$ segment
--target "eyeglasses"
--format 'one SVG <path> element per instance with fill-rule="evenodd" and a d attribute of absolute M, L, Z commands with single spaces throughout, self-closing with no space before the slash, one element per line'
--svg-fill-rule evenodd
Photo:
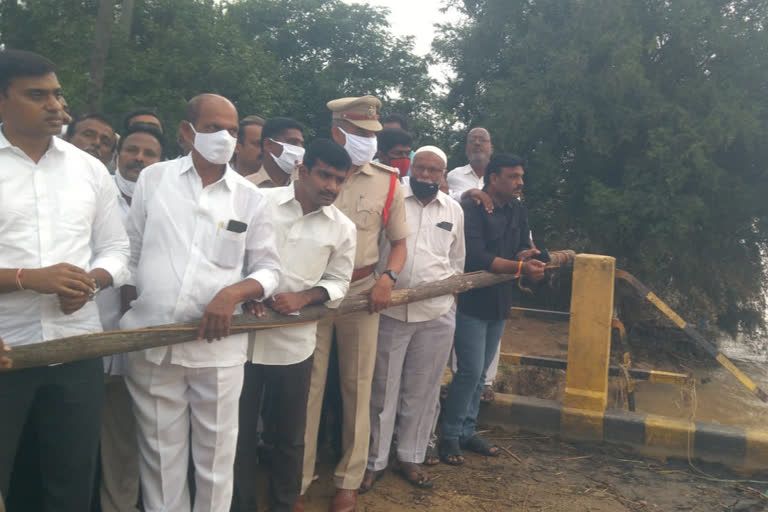
<path fill-rule="evenodd" d="M 491 143 L 490 138 L 482 137 L 469 137 L 468 140 L 469 143 Z"/>

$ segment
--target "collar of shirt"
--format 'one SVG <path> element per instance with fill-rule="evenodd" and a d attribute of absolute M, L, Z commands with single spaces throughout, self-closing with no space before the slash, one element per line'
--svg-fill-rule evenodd
<path fill-rule="evenodd" d="M 474 176 L 476 178 L 480 179 L 480 178 L 469 163 L 459 169 L 465 174 Z"/>
<path fill-rule="evenodd" d="M 4 123 L 0 123 L 0 149 L 4 149 L 9 148 L 18 152 L 22 154 L 26 155 L 21 149 L 14 145 L 8 140 L 4 134 Z M 63 146 L 67 143 L 58 137 L 54 136 L 51 136 L 51 141 L 47 150 L 46 149 L 46 153 L 51 150 L 59 152 L 63 152 L 64 148 Z"/>
<path fill-rule="evenodd" d="M 239 176 L 227 163 L 222 177 L 211 185 L 215 185 L 222 181 L 223 181 L 230 191 L 234 191 L 235 187 L 235 176 Z M 179 174 L 181 175 L 191 170 L 195 169 L 195 173 L 198 171 L 194 168 L 194 164 L 190 152 L 190 154 L 184 157 L 180 161 L 180 165 Z"/>
<path fill-rule="evenodd" d="M 413 200 L 420 202 L 420 201 L 413 193 L 413 191 L 410 185 L 410 180 L 408 180 L 407 185 L 403 187 L 404 199 L 413 198 Z M 442 192 L 439 189 L 435 199 L 443 206 L 445 206 L 449 196 Z M 426 205 L 421 204 L 426 207 L 433 202 L 431 202 Z"/>
<path fill-rule="evenodd" d="M 274 185 L 269 175 L 263 165 L 262 165 L 257 172 L 247 176 L 246 177 L 247 180 L 253 183 L 258 187 L 262 186 L 262 184 L 269 183 L 270 185 Z"/>
<path fill-rule="evenodd" d="M 272 193 L 276 196 L 277 204 L 282 205 L 295 200 L 301 209 L 301 205 L 295 197 L 295 187 L 297 183 L 295 180 L 294 182 L 287 186 L 279 187 L 275 188 L 280 189 Z M 325 206 L 303 215 L 311 215 L 320 212 L 333 221 L 334 218 L 331 211 L 330 206 Z"/>
<path fill-rule="evenodd" d="M 369 163 L 365 163 L 356 170 L 353 174 L 357 174 L 361 173 L 369 175 L 373 175 L 374 171 L 371 167 Z"/>

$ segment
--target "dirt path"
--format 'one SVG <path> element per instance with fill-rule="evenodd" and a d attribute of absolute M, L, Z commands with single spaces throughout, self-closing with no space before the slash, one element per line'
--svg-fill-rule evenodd
<path fill-rule="evenodd" d="M 435 479 L 434 489 L 427 491 L 417 490 L 406 483 L 396 474 L 388 473 L 377 483 L 373 491 L 360 497 L 357 511 L 372 512 L 421 511 L 461 512 L 468 511 L 490 512 L 499 511 L 553 512 L 671 512 L 682 511 L 709 512 L 718 511 L 755 512 L 768 510 L 768 497 L 759 495 L 768 485 L 711 481 L 699 476 L 684 462 L 665 463 L 602 446 L 567 443 L 543 436 L 514 432 L 494 426 L 486 435 L 514 454 L 520 461 L 505 453 L 499 459 L 468 455 L 464 467 L 456 468 L 441 464 L 431 469 Z M 333 493 L 330 481 L 330 468 L 323 465 L 320 478 L 311 488 L 306 501 L 308 512 L 325 512 Z M 715 477 L 723 479 L 742 479 L 747 478 L 715 466 L 698 466 Z M 768 480 L 768 474 L 752 475 L 751 479 Z"/>
<path fill-rule="evenodd" d="M 487 436 L 513 454 L 504 453 L 500 458 L 486 458 L 469 454 L 464 467 L 456 468 L 441 464 L 431 469 L 436 484 L 430 491 L 417 490 L 392 473 L 387 473 L 376 485 L 373 491 L 360 497 L 358 511 L 369 512 L 422 511 L 471 512 L 517 511 L 522 512 L 746 512 L 768 511 L 768 472 L 746 476 L 735 473 L 721 466 L 697 463 L 695 467 L 706 474 L 699 473 L 685 461 L 663 461 L 646 458 L 605 445 L 571 443 L 544 436 L 498 427 L 488 427 Z M 565 358 L 567 354 L 568 323 L 551 318 L 532 319 L 520 315 L 509 320 L 502 342 L 502 351 Z M 564 385 L 564 372 L 506 365 L 496 383 L 497 390 L 560 400 Z M 333 494 L 330 464 L 320 467 L 320 478 L 311 488 L 307 497 L 307 512 L 325 512 Z M 637 360 L 648 367 L 681 370 L 677 365 L 650 362 L 645 350 L 639 350 Z M 672 389 L 660 399 L 669 400 L 678 390 Z M 751 483 L 747 480 L 759 480 L 763 483 Z"/>

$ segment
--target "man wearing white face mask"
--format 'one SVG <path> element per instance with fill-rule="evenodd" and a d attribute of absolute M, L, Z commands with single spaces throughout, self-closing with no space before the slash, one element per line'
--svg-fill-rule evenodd
<path fill-rule="evenodd" d="M 130 267 L 135 284 L 134 300 L 119 325 L 126 330 L 203 318 L 195 341 L 128 354 L 126 382 L 133 399 L 139 435 L 140 472 L 144 511 L 190 511 L 190 498 L 187 479 L 190 444 L 195 471 L 196 489 L 193 512 L 228 512 L 232 500 L 233 472 L 238 426 L 238 404 L 247 349 L 247 334 L 230 335 L 231 317 L 238 306 L 247 300 L 268 298 L 279 281 L 279 267 L 270 212 L 261 191 L 228 166 L 234 150 L 238 128 L 237 110 L 228 99 L 212 94 L 202 94 L 189 101 L 180 129 L 183 137 L 194 147 L 188 156 L 150 166 L 141 173 L 135 189 L 127 225 L 131 246 Z"/>
<path fill-rule="evenodd" d="M 302 162 L 304 154 L 304 147 L 303 126 L 298 122 L 289 118 L 279 117 L 270 119 L 263 125 L 261 138 L 262 158 L 262 165 L 259 171 L 246 177 L 250 181 L 260 188 L 269 188 L 287 185 L 296 180 L 298 176 L 296 170 L 298 166 Z"/>
<path fill-rule="evenodd" d="M 376 132 L 383 130 L 378 118 L 381 101 L 371 95 L 357 98 L 342 98 L 328 102 L 327 106 L 332 112 L 332 139 L 347 151 L 352 163 L 344 184 L 334 204 L 356 225 L 356 253 L 349 295 L 365 294 L 369 296 L 369 311 L 344 316 L 332 321 L 321 321 L 318 325 L 308 404 L 302 484 L 302 495 L 313 479 L 322 401 L 327 376 L 332 335 L 335 329 L 338 348 L 338 361 L 343 403 L 342 457 L 334 471 L 334 482 L 337 489 L 330 511 L 335 512 L 354 511 L 360 485 L 365 471 L 369 444 L 370 424 L 369 407 L 379 323 L 379 312 L 389 306 L 392 288 L 405 262 L 408 231 L 402 187 L 399 182 L 397 169 L 371 162 L 377 150 Z M 381 266 L 382 271 L 378 278 L 373 274 L 379 259 L 379 236 L 385 234 L 391 245 L 391 252 Z M 304 510 L 301 498 L 294 510 Z"/>

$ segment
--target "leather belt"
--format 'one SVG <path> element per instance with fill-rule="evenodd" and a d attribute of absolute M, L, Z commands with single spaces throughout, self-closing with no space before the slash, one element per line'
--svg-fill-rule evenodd
<path fill-rule="evenodd" d="M 352 274 L 351 281 L 354 282 L 369 276 L 374 272 L 375 264 L 371 264 L 371 265 L 364 267 L 359 268 L 354 270 Z"/>

